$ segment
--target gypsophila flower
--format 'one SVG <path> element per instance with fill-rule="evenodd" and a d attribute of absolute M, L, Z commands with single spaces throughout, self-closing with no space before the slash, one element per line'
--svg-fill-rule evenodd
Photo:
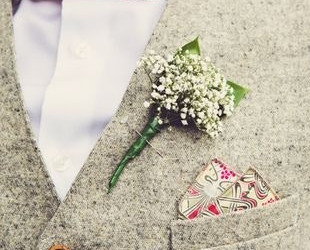
<path fill-rule="evenodd" d="M 219 70 L 211 63 L 209 58 L 203 58 L 198 55 L 187 53 L 180 53 L 181 49 L 175 56 L 168 55 L 164 56 L 159 55 L 152 51 L 140 61 L 140 65 L 144 67 L 152 80 L 152 88 L 151 99 L 143 104 L 147 107 L 151 104 L 157 106 L 157 115 L 162 123 L 171 123 L 169 112 L 173 112 L 178 115 L 182 125 L 195 124 L 197 128 L 205 132 L 212 137 L 217 136 L 222 130 L 222 123 L 221 119 L 224 115 L 229 116 L 232 114 L 234 107 L 234 100 L 233 89 L 227 83 L 226 79 Z"/>
<path fill-rule="evenodd" d="M 147 101 L 144 102 L 144 107 L 146 108 L 150 107 L 150 103 Z"/>

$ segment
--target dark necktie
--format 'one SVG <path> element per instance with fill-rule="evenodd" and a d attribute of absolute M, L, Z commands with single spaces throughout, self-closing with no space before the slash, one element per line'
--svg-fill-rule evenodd
<path fill-rule="evenodd" d="M 22 0 L 12 0 L 12 4 L 13 16 L 15 14 L 18 8 L 21 1 Z"/>

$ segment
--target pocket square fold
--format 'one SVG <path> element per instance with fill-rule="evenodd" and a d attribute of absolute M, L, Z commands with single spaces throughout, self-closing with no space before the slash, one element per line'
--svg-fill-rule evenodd
<path fill-rule="evenodd" d="M 273 189 L 267 184 L 258 172 L 253 168 L 249 168 L 243 176 L 238 180 L 221 195 L 213 200 L 208 205 L 219 214 L 224 214 L 252 208 L 257 207 L 261 207 L 267 205 L 276 201 L 280 199 Z M 206 212 L 202 214 L 211 214 Z"/>
<path fill-rule="evenodd" d="M 224 163 L 217 159 L 213 159 L 208 165 L 204 167 L 202 171 L 196 178 L 193 184 L 188 188 L 186 193 L 181 200 L 179 204 L 179 219 L 193 219 L 201 216 L 205 211 L 214 212 L 216 215 L 216 211 L 211 208 L 209 203 L 212 199 L 219 196 L 225 192 L 229 187 L 239 179 L 241 175 L 232 169 Z"/>
<path fill-rule="evenodd" d="M 217 159 L 213 159 L 200 173 L 196 178 L 193 184 L 188 188 L 186 193 L 180 201 L 178 209 L 179 219 L 192 219 L 202 217 L 215 216 L 247 209 L 264 206 L 274 202 L 280 199 L 273 189 L 267 184 L 259 173 L 253 168 L 249 168 L 243 175 L 233 170 L 224 163 Z"/>

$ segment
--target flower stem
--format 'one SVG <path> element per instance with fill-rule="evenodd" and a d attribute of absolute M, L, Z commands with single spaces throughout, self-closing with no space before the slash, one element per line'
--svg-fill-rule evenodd
<path fill-rule="evenodd" d="M 132 145 L 122 159 L 116 168 L 110 180 L 108 189 L 108 193 L 110 193 L 111 189 L 115 186 L 121 174 L 125 167 L 128 163 L 130 161 L 140 154 L 147 144 L 149 140 L 153 138 L 159 131 L 160 124 L 158 122 L 158 118 L 156 117 L 151 118 L 141 133 L 141 135 Z"/>

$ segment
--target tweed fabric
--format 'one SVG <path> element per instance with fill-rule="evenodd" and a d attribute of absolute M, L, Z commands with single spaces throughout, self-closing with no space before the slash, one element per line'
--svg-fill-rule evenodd
<path fill-rule="evenodd" d="M 129 164 L 113 191 L 107 195 L 107 183 L 117 163 L 136 137 L 135 130 L 142 130 L 149 112 L 141 105 L 149 97 L 150 85 L 148 78 L 140 68 L 136 70 L 118 112 L 104 130 L 65 200 L 51 217 L 58 203 L 51 188 L 38 150 L 29 130 L 29 121 L 23 105 L 13 63 L 13 59 L 9 9 L 7 0 L 1 2 L 1 56 L 1 117 L 5 118 L 1 130 L 1 150 L 5 150 L 5 154 L 1 154 L 1 197 L 10 205 L 23 206 L 26 212 L 1 206 L 1 223 L 9 234 L 1 232 L 1 238 L 7 249 L 12 249 L 16 246 L 24 246 L 20 249 L 33 249 L 33 242 L 37 241 L 38 232 L 45 226 L 44 232 L 40 235 L 36 249 L 45 250 L 55 243 L 65 244 L 75 250 L 102 249 L 208 249 L 216 247 L 220 249 L 260 249 L 264 246 L 268 249 L 310 249 L 310 231 L 309 196 L 310 184 L 309 129 L 307 125 L 310 120 L 310 56 L 310 3 L 306 0 L 255 1 L 251 0 L 169 0 L 167 7 L 147 47 L 164 52 L 173 50 L 200 34 L 202 50 L 225 72 L 227 78 L 250 87 L 251 92 L 236 110 L 235 114 L 225 121 L 225 130 L 219 139 L 213 140 L 199 132 L 184 128 L 175 128 L 163 131 L 152 140 L 152 146 L 164 154 L 163 159 L 150 147 L 146 148 L 139 157 Z M 208 159 L 216 156 L 243 172 L 253 165 L 284 200 L 272 206 L 225 217 L 192 222 L 181 222 L 177 220 L 177 202 Z M 33 223 L 25 232 L 6 225 L 17 221 Z M 24 178 L 18 180 L 25 185 L 19 186 L 13 182 L 3 182 L 16 171 Z M 20 194 L 19 199 L 5 198 L 2 193 L 11 191 Z M 29 196 L 29 190 L 37 194 L 36 203 L 25 202 Z M 29 238 L 20 238 L 18 234 L 28 232 Z M 38 176 L 33 183 L 29 178 L 34 174 Z M 14 147 L 6 149 L 13 139 Z M 14 112 L 14 107 L 18 107 L 21 112 Z M 47 208 L 51 208 L 50 213 L 43 213 Z M 39 229 L 33 229 L 33 225 L 39 225 Z M 247 226 L 248 232 L 240 231 Z M 16 162 L 19 167 L 15 171 Z"/>
<path fill-rule="evenodd" d="M 57 209 L 59 202 L 54 191 L 54 188 L 43 166 L 42 158 L 36 145 L 31 132 L 28 119 L 25 119 L 24 108 L 22 104 L 20 87 L 17 83 L 12 35 L 11 10 L 10 1 L 1 1 L 0 4 L 0 249 L 35 249 L 38 238 L 42 231 Z"/>
<path fill-rule="evenodd" d="M 276 247 L 277 243 L 283 237 L 283 233 L 294 232 L 294 235 L 299 235 L 298 220 L 298 212 L 299 200 L 298 196 L 291 196 L 278 202 L 262 208 L 257 208 L 240 212 L 218 217 L 214 217 L 207 219 L 203 218 L 187 221 L 173 221 L 171 224 L 173 249 L 203 249 L 206 243 L 201 239 L 207 239 L 209 247 L 217 247 L 233 245 L 238 245 L 239 243 L 244 246 L 244 242 L 250 242 L 250 245 L 260 246 L 254 243 L 259 243 L 261 237 L 265 242 Z M 296 243 L 298 237 L 293 241 Z"/>
<path fill-rule="evenodd" d="M 239 249 L 246 250 L 270 250 L 279 249 L 294 250 L 298 249 L 297 247 L 299 240 L 299 231 L 294 227 L 290 227 L 286 229 L 279 232 L 275 233 L 262 237 L 243 242 L 238 243 L 230 245 L 226 245 L 212 248 L 209 250 L 241 250 Z M 191 249 L 190 247 L 186 249 Z"/>

